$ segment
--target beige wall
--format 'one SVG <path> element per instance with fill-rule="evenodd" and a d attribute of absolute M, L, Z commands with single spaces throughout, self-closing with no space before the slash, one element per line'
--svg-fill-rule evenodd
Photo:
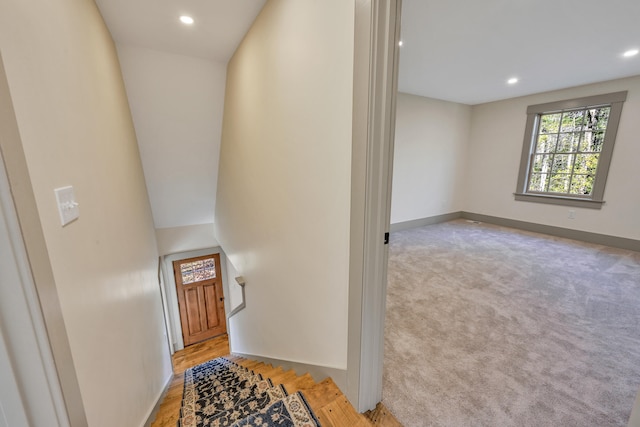
<path fill-rule="evenodd" d="M 351 156 L 354 14 L 354 1 L 337 0 L 323 1 L 280 0 L 268 2 L 228 65 L 226 93 L 215 222 L 216 236 L 232 264 L 246 280 L 247 307 L 230 320 L 233 351 L 346 370 Z"/>
<path fill-rule="evenodd" d="M 159 254 L 164 255 L 218 246 L 218 242 L 215 237 L 214 230 L 214 223 L 205 224 L 177 227 L 163 228 L 155 230 Z"/>
<path fill-rule="evenodd" d="M 640 179 L 640 169 L 637 165 L 640 153 L 637 135 L 637 118 L 640 114 L 640 76 L 479 105 L 472 107 L 472 124 L 470 137 L 466 200 L 464 210 L 476 213 L 633 239 L 640 239 L 640 229 L 636 220 L 640 217 L 640 201 L 636 187 Z M 627 100 L 624 104 L 609 174 L 604 195 L 605 203 L 601 210 L 573 208 L 535 203 L 515 201 L 513 196 L 516 186 L 523 140 L 527 106 L 531 105 L 624 90 L 629 90 Z M 575 219 L 568 219 L 568 209 L 575 210 Z"/>
<path fill-rule="evenodd" d="M 402 93 L 397 98 L 397 114 L 395 140 L 391 220 L 391 224 L 461 211 L 464 203 L 464 185 L 471 117 L 471 106 Z"/>
<path fill-rule="evenodd" d="M 88 421 L 92 427 L 142 424 L 171 373 L 167 344 L 164 334 L 157 274 L 157 254 L 153 223 L 134 132 L 114 45 L 93 0 L 22 0 L 0 3 L 0 44 L 25 156 L 75 366 Z M 80 207 L 80 218 L 64 228 L 60 226 L 53 189 L 73 184 Z"/>

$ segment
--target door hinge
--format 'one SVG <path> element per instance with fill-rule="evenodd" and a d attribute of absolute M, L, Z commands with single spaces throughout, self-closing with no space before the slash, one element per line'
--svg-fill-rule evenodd
<path fill-rule="evenodd" d="M 384 237 L 384 243 L 385 245 L 389 244 L 389 232 L 385 232 Z"/>

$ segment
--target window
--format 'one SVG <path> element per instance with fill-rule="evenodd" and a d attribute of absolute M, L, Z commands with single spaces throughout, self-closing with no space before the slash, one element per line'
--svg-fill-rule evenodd
<path fill-rule="evenodd" d="M 185 285 L 200 281 L 202 281 L 216 278 L 216 273 L 215 258 L 206 258 L 180 264 L 180 271 L 182 278 L 182 284 Z"/>
<path fill-rule="evenodd" d="M 623 103 L 626 99 L 627 91 L 530 106 L 527 110 L 527 120 L 517 189 L 515 195 L 516 200 L 538 202 L 599 209 L 604 202 L 603 195 Z"/>

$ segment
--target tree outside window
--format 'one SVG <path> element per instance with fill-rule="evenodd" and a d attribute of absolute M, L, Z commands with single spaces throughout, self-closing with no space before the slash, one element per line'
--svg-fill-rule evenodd
<path fill-rule="evenodd" d="M 517 200 L 596 208 L 600 208 L 603 203 L 604 188 L 612 154 L 623 102 L 625 101 L 627 92 L 615 93 L 530 106 L 527 111 L 528 117 L 526 126 L 518 185 L 515 195 Z"/>

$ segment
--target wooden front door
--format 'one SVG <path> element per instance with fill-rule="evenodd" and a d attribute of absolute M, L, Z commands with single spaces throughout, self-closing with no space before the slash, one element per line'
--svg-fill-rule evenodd
<path fill-rule="evenodd" d="M 226 325 L 223 290 L 219 254 L 215 254 L 176 261 L 173 262 L 184 344 L 185 346 L 208 339 L 226 332 Z"/>

